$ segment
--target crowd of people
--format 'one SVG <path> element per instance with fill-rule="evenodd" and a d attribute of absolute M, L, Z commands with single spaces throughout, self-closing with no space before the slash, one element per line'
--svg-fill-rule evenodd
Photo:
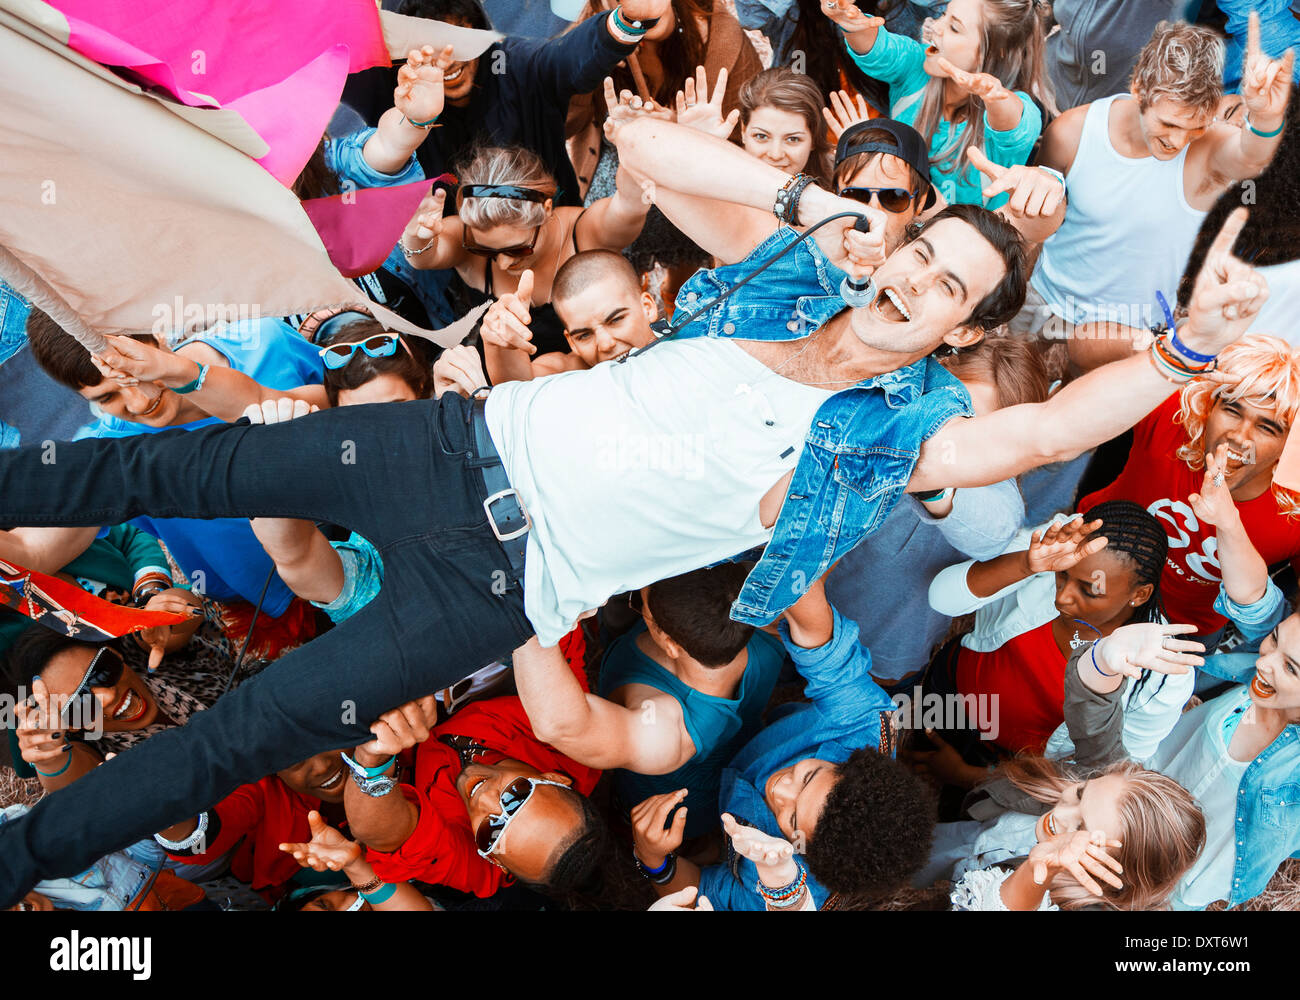
<path fill-rule="evenodd" d="M 898 901 L 963 910 L 1190 909 L 1251 904 L 1300 849 L 1299 447 L 1288 436 L 1300 413 L 1300 218 L 1293 87 L 1300 15 L 1285 3 L 1076 3 L 1071 0 L 620 0 L 549 19 L 481 0 L 401 0 L 401 14 L 505 35 L 472 61 L 430 46 L 350 77 L 331 127 L 292 189 L 299 198 L 433 181 L 383 266 L 355 281 L 371 300 L 426 330 L 481 312 L 462 344 L 444 349 L 352 309 L 232 321 L 183 340 L 134 332 L 93 355 L 49 316 L 0 283 L 0 322 L 45 380 L 23 428 L 0 424 L 0 566 L 8 586 L 45 573 L 107 602 L 173 617 L 102 641 L 86 638 L 71 598 L 57 616 L 6 599 L 0 641 L 13 709 L 0 766 L 0 906 L 21 910 L 846 909 Z M 51 462 L 37 428 L 83 422 Z"/>

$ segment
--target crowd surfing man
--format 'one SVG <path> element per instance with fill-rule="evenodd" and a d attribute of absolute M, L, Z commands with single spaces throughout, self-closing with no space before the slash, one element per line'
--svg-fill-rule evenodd
<path fill-rule="evenodd" d="M 1215 355 L 1242 335 L 1267 294 L 1263 280 L 1229 253 L 1246 213 L 1233 214 L 1207 259 L 1179 335 L 1160 338 L 1161 355 L 1135 356 L 1084 376 L 1047 401 L 971 419 L 967 392 L 930 357 L 935 348 L 973 343 L 1022 307 L 1026 275 L 1024 241 L 1006 221 L 975 206 L 951 206 L 887 256 L 882 212 L 803 184 L 720 139 L 645 117 L 623 124 L 616 137 L 622 156 L 665 188 L 675 158 L 714 166 L 671 176 L 686 200 L 724 197 L 757 208 L 773 206 L 779 225 L 743 262 L 694 279 L 706 295 L 770 261 L 777 263 L 677 336 L 619 363 L 495 387 L 484 405 L 448 393 L 437 400 L 323 411 L 288 424 L 201 427 L 187 434 L 73 443 L 50 466 L 36 447 L 9 452 L 0 461 L 0 521 L 26 525 L 115 523 L 140 514 L 202 517 L 292 516 L 336 523 L 371 540 L 385 561 L 385 587 L 363 610 L 304 650 L 291 652 L 191 721 L 114 760 L 0 831 L 0 902 L 11 902 L 46 873 L 78 871 L 94 858 L 206 808 L 237 786 L 322 751 L 368 739 L 360 723 L 436 689 L 536 637 L 542 646 L 555 646 L 584 612 L 621 593 L 757 547 L 763 551 L 732 609 L 734 619 L 769 623 L 882 519 L 902 494 L 987 484 L 1094 446 L 1135 423 L 1197 369 L 1196 355 Z M 655 461 L 589 461 L 609 426 Z M 851 271 L 876 283 L 866 305 L 847 309 L 838 282 Z M 792 222 L 806 226 L 843 212 L 797 246 Z M 697 450 L 703 464 L 677 460 L 687 448 Z M 852 229 L 865 215 L 870 232 Z"/>

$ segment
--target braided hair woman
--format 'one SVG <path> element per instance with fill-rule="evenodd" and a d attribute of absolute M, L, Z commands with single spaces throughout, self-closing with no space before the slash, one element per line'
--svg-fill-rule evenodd
<path fill-rule="evenodd" d="M 1022 533 L 1008 552 L 989 561 L 967 561 L 939 572 L 930 588 L 930 601 L 936 610 L 954 617 L 976 611 L 975 629 L 961 639 L 960 647 L 940 652 L 927 677 L 927 686 L 936 693 L 975 696 L 965 702 L 979 707 L 979 739 L 966 739 L 960 753 L 938 737 L 931 737 L 938 750 L 914 754 L 916 764 L 958 787 L 968 788 L 987 777 L 987 766 L 1010 754 L 1068 754 L 1070 748 L 1064 732 L 1064 673 L 1072 650 L 1129 623 L 1161 622 L 1159 584 L 1169 543 L 1160 522 L 1140 505 L 1121 500 L 1096 505 L 1081 516 Z M 1124 741 L 1131 757 L 1144 761 L 1174 725 L 1194 685 L 1191 674 L 1150 679 L 1147 672 L 1129 681 Z"/>

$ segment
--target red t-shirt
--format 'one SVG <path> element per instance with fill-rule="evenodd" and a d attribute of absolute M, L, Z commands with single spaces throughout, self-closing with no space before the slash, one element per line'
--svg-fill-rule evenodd
<path fill-rule="evenodd" d="M 600 777 L 600 771 L 581 765 L 536 739 L 519 697 L 504 696 L 471 703 L 434 729 L 430 738 L 416 748 L 413 783 L 400 785 L 402 793 L 420 809 L 415 830 L 397 850 L 384 853 L 367 848 L 367 857 L 379 878 L 392 882 L 414 879 L 488 897 L 509 881 L 504 872 L 478 855 L 467 809 L 454 783 L 462 768 L 457 752 L 439 740 L 440 735 L 462 735 L 544 772 L 557 771 L 572 776 L 576 790 L 589 795 Z M 564 642 L 560 643 L 584 691 L 588 689 L 580 654 Z"/>
<path fill-rule="evenodd" d="M 958 654 L 956 673 L 957 690 L 962 694 L 988 698 L 988 707 L 979 711 L 979 718 L 997 719 L 995 744 L 1012 753 L 1042 754 L 1050 736 L 1063 721 L 1064 680 L 1067 661 L 1059 649 L 1053 636 L 1051 621 L 1017 636 L 991 652 L 979 652 L 963 647 Z"/>
<path fill-rule="evenodd" d="M 292 855 L 279 850 L 280 842 L 305 843 L 312 839 L 307 817 L 309 811 L 320 808 L 320 800 L 291 790 L 277 775 L 270 775 L 256 782 L 241 786 L 217 804 L 212 811 L 219 817 L 220 828 L 202 855 L 168 855 L 181 864 L 202 864 L 216 859 L 239 843 L 231 859 L 231 873 L 258 891 L 278 888 L 298 874 L 300 867 Z"/>
<path fill-rule="evenodd" d="M 1081 513 L 1104 501 L 1123 499 L 1141 504 L 1161 522 L 1168 536 L 1169 550 L 1160 586 L 1163 605 L 1171 622 L 1194 624 L 1201 635 L 1218 631 L 1227 620 L 1212 609 L 1221 581 L 1215 525 L 1200 523 L 1187 499 L 1192 492 L 1199 492 L 1205 473 L 1192 470 L 1175 453 L 1188 440 L 1183 426 L 1174 420 L 1179 408 L 1179 393 L 1175 393 L 1134 428 L 1134 444 L 1123 471 L 1114 483 L 1080 500 Z M 1270 489 L 1253 500 L 1236 504 L 1248 537 L 1268 565 L 1300 556 L 1300 519 L 1287 518 L 1280 511 Z"/>

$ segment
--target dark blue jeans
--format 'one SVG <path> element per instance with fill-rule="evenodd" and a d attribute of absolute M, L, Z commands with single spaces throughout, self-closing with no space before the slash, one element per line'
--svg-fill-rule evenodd
<path fill-rule="evenodd" d="M 513 651 L 533 634 L 523 610 L 522 583 L 511 578 L 508 559 L 487 523 L 466 401 L 451 393 L 440 400 L 331 409 L 279 426 L 239 424 L 118 439 L 59 444 L 52 457 L 40 446 L 0 452 L 0 523 L 8 525 L 114 525 L 140 514 L 210 518 L 264 515 L 328 521 L 359 532 L 377 546 L 384 562 L 384 587 L 371 603 L 342 625 L 280 659 L 180 727 L 161 733 L 38 803 L 24 818 L 0 828 L 0 909 L 9 906 L 41 878 L 75 875 L 99 857 L 210 807 L 237 787 L 328 749 L 352 747 L 369 739 L 368 726 L 384 711 L 434 691 Z"/>

